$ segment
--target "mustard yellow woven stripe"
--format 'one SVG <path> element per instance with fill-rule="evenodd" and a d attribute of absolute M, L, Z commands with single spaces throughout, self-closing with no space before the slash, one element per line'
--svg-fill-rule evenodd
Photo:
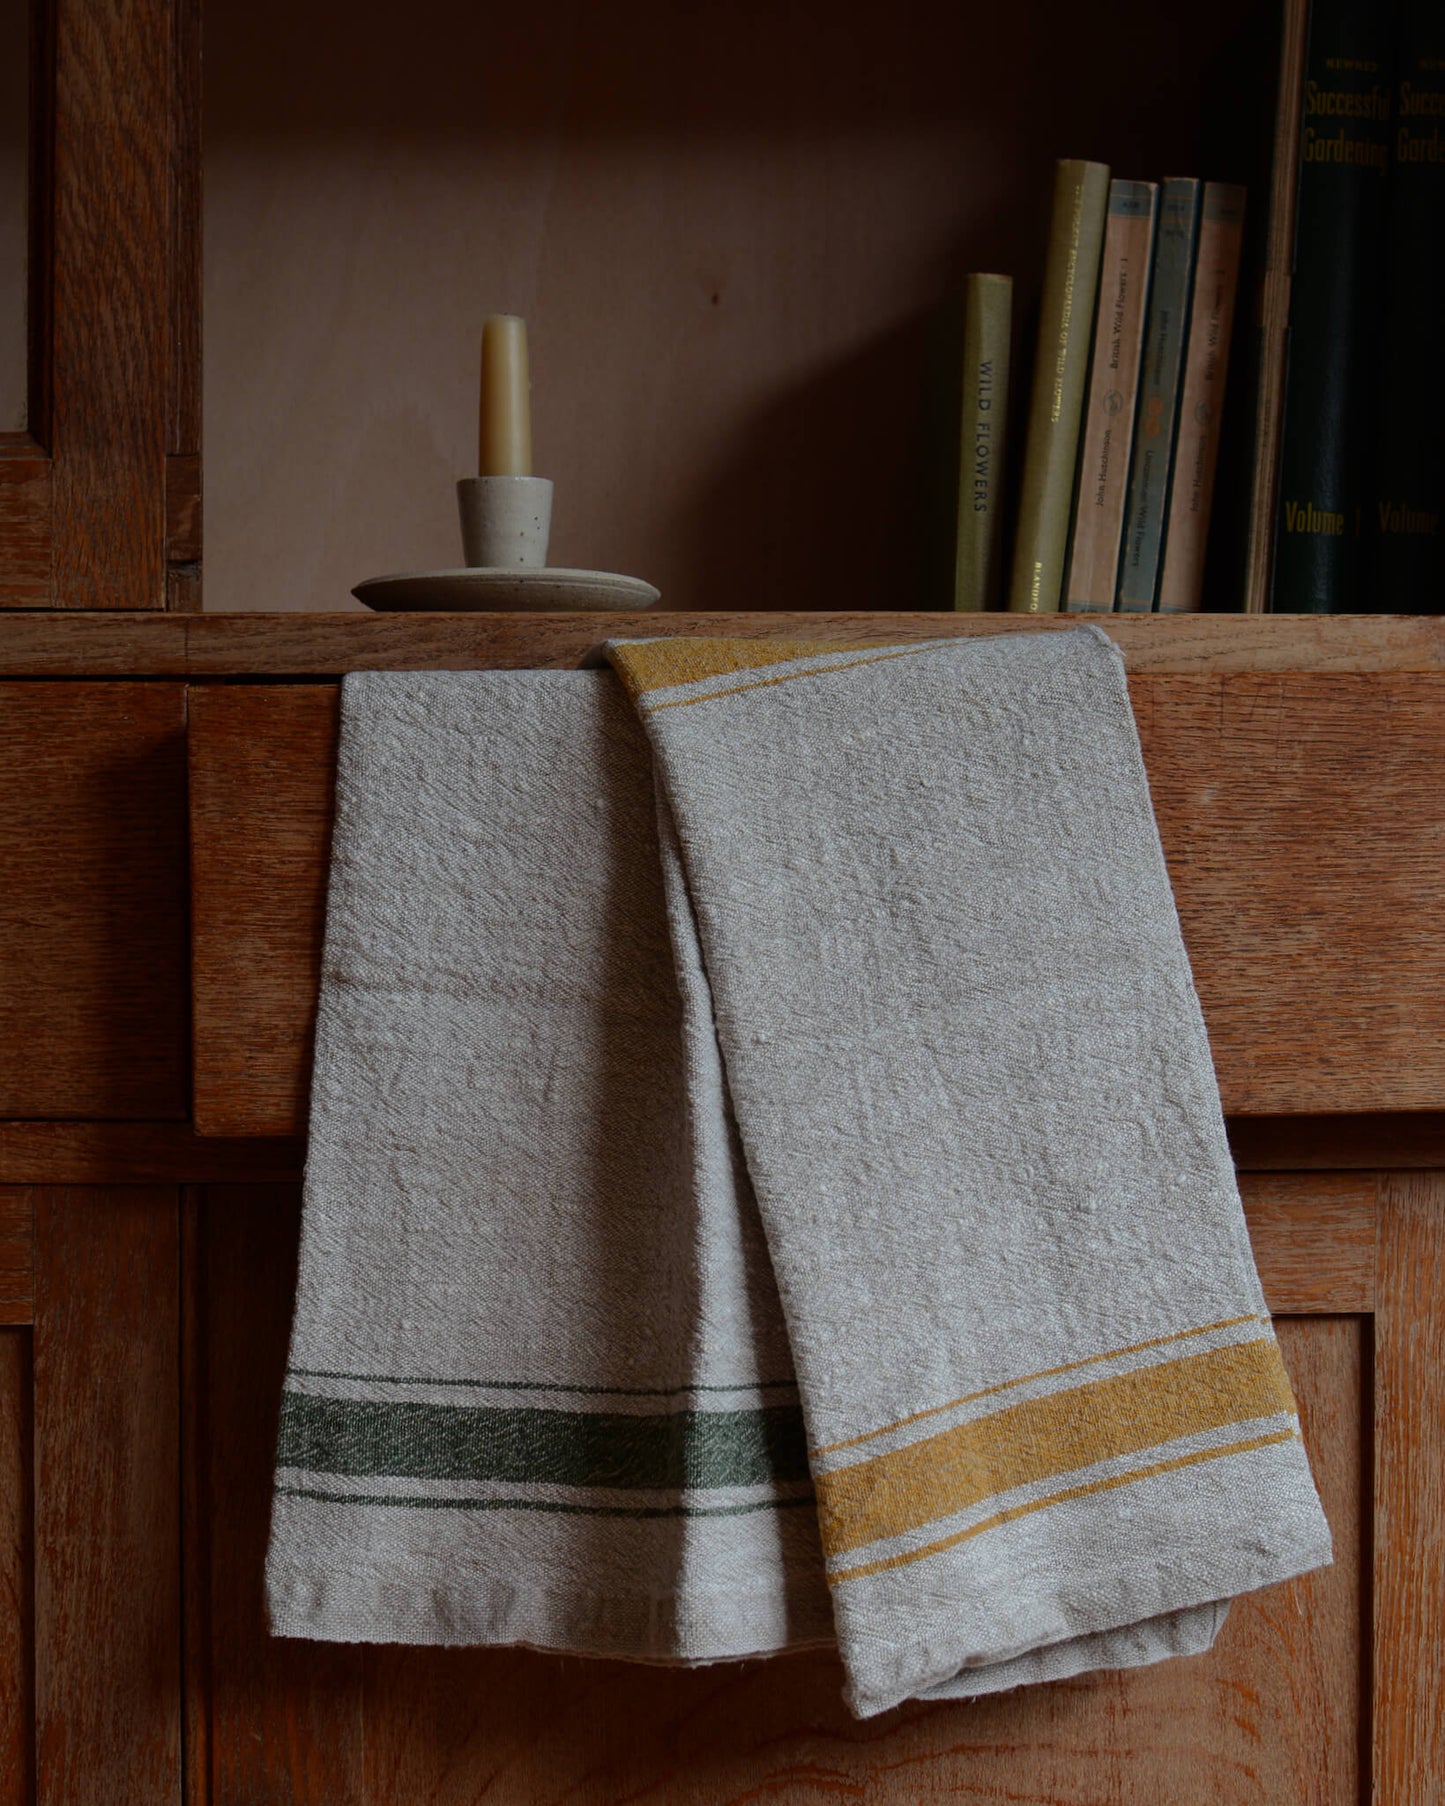
<path fill-rule="evenodd" d="M 814 1458 L 855 1447 L 906 1426 L 1034 1381 L 1080 1370 L 1085 1367 L 1250 1322 L 1267 1321 L 1255 1312 L 1241 1315 L 1119 1347 L 1015 1378 L 918 1411 L 850 1438 L 810 1450 Z"/>
<path fill-rule="evenodd" d="M 1135 1483 L 1153 1476 L 1272 1445 L 1296 1440 L 1299 1434 L 1293 1428 L 1261 1436 L 1210 1447 L 1146 1465 L 1126 1473 L 1075 1486 L 1001 1510 L 962 1531 L 915 1549 L 828 1574 L 830 1586 L 918 1561 L 952 1548 L 990 1529 L 1054 1505 Z"/>
<path fill-rule="evenodd" d="M 783 662 L 829 654 L 870 649 L 888 643 L 880 640 L 833 642 L 798 640 L 718 638 L 680 638 L 614 645 L 608 649 L 611 661 L 634 703 L 646 692 L 763 668 Z"/>
<path fill-rule="evenodd" d="M 1183 1437 L 1295 1409 L 1290 1387 L 1273 1336 L 1171 1359 L 1015 1404 L 887 1453 L 816 1477 L 823 1546 L 829 1558 L 917 1529 L 1003 1493 Z"/>
<path fill-rule="evenodd" d="M 814 678 L 832 676 L 861 666 L 920 654 L 931 649 L 930 645 L 926 644 L 861 649 L 853 660 L 826 664 L 808 664 L 799 670 L 787 671 L 771 677 L 756 676 L 726 688 L 712 687 L 647 705 L 649 715 L 676 708 L 688 707 L 737 695 L 764 687 L 772 687 Z"/>

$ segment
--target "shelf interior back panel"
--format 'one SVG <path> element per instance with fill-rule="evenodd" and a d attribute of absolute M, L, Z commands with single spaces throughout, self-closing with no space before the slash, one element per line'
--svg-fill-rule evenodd
<path fill-rule="evenodd" d="M 1026 387 L 1056 157 L 1094 157 L 1135 178 L 1178 172 L 1233 178 L 1257 120 L 1240 90 L 1265 72 L 1273 27 L 1241 47 L 1253 0 L 1220 0 L 1180 21 L 1151 0 L 1123 0 L 1107 17 L 1053 0 L 974 8 L 948 0 L 895 0 L 884 15 L 859 0 L 806 0 L 786 6 L 678 6 L 674 0 L 494 7 L 463 0 L 424 0 L 399 31 L 392 0 L 356 0 L 343 15 L 275 0 L 206 0 L 204 229 L 205 577 L 207 610 L 344 609 L 362 578 L 460 564 L 454 481 L 476 473 L 480 320 L 489 312 L 515 312 L 529 321 L 536 472 L 555 481 L 551 564 L 631 573 L 655 583 L 672 609 L 905 609 L 949 604 L 958 430 L 958 303 L 968 271 L 1004 271 L 1016 277 L 1019 389 Z"/>

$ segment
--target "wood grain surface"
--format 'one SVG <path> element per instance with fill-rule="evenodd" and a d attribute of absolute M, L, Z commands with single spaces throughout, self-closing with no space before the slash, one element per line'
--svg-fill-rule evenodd
<path fill-rule="evenodd" d="M 325 677 L 363 669 L 569 668 L 598 661 L 607 638 L 654 635 L 802 636 L 827 641 L 875 637 L 899 642 L 982 633 L 1067 630 L 1078 624 L 1067 617 L 937 613 L 862 614 L 822 610 L 803 613 L 460 614 L 380 615 L 354 613 L 64 616 L 0 616 L 0 676 Z M 1382 673 L 1445 670 L 1445 620 L 1431 617 L 1245 616 L 1204 614 L 1178 617 L 1101 617 L 1098 622 L 1119 646 L 1131 670 L 1191 674 L 1295 672 Z"/>
<path fill-rule="evenodd" d="M 28 446 L 21 455 L 0 455 L 0 608 L 37 609 L 49 606 L 52 590 L 51 534 L 52 526 L 52 470 L 49 458 L 40 454 L 39 446 Z"/>
<path fill-rule="evenodd" d="M 25 1329 L 0 1329 L 0 1806 L 30 1806 L 34 1798 L 34 1692 L 32 1384 L 30 1335 Z"/>
<path fill-rule="evenodd" d="M 315 979 L 321 959 L 338 713 L 336 689 L 248 686 L 195 691 L 192 696 L 190 788 L 192 867 L 193 1122 L 200 1135 L 293 1134 L 304 1120 L 315 1003 Z"/>
<path fill-rule="evenodd" d="M 1445 944 L 1436 931 L 1445 900 L 1445 676 L 1165 676 L 1142 673 L 1130 679 L 1159 827 L 1209 1032 L 1225 1110 L 1232 1114 L 1438 1110 L 1445 1106 Z M 195 1121 L 202 1134 L 284 1136 L 299 1132 L 303 1117 L 321 945 L 337 691 L 327 686 L 234 686 L 195 689 L 191 709 Z"/>
<path fill-rule="evenodd" d="M 0 844 L 5 850 L 5 877 L 0 886 L 0 1118 L 178 1118 L 187 1115 L 185 988 L 186 957 L 185 694 L 181 685 L 41 684 L 0 684 Z"/>
<path fill-rule="evenodd" d="M 365 1800 L 391 1806 L 385 1795 L 365 1788 L 361 1650 L 353 1647 L 270 1639 L 264 1623 L 262 1583 L 280 1390 L 285 1368 L 297 1250 L 298 1196 L 295 1188 L 223 1186 L 207 1188 L 195 1247 L 200 1332 L 190 1384 L 205 1401 L 205 1442 L 194 1450 L 189 1489 L 205 1508 L 199 1531 L 209 1588 L 209 1697 L 207 1806 L 347 1806 Z"/>
<path fill-rule="evenodd" d="M 158 609 L 164 606 L 165 469 L 171 264 L 167 242 L 172 82 L 171 0 L 136 0 L 100 5 L 91 0 L 53 0 L 54 92 L 50 126 L 54 210 L 50 225 L 51 307 L 48 344 L 53 399 L 48 444 L 54 462 L 51 606 L 75 609 Z"/>
<path fill-rule="evenodd" d="M 1377 1180 L 1374 1173 L 1331 1174 L 1241 1173 L 1241 1191 L 1260 1278 L 1272 1311 L 1295 1313 L 1368 1313 L 1374 1310 Z"/>
<path fill-rule="evenodd" d="M 212 1687 L 212 1585 L 210 1522 L 213 1508 L 208 1453 L 213 1432 L 207 1354 L 209 1277 L 206 1268 L 203 1192 L 189 1185 L 180 1191 L 179 1288 L 180 1423 L 179 1428 L 181 1626 L 182 1794 L 187 1806 L 210 1806 Z"/>
<path fill-rule="evenodd" d="M 39 1191 L 36 1202 L 35 1431 L 35 1593 L 37 1806 L 164 1806 L 180 1800 L 180 1717 L 179 1402 L 177 1193 L 167 1189 L 52 1189 Z"/>
<path fill-rule="evenodd" d="M 196 553 L 199 557 L 200 459 L 202 448 L 202 307 L 201 274 L 203 227 L 202 154 L 202 7 L 198 0 L 170 0 L 171 32 L 169 45 L 171 94 L 168 168 L 167 272 L 169 279 L 168 308 L 169 333 L 167 411 L 165 448 L 168 458 L 195 458 L 195 467 L 187 486 L 195 496 Z M 167 556 L 178 556 L 172 545 Z"/>
<path fill-rule="evenodd" d="M 1236 675 L 1227 678 L 1150 676 L 1130 687 L 1179 914 L 1204 1007 L 1226 1110 L 1241 1113 L 1438 1109 L 1445 1101 L 1445 941 L 1438 931 L 1445 905 L 1445 680 L 1437 676 Z"/>
<path fill-rule="evenodd" d="M 34 1225 L 33 1195 L 29 1187 L 0 1183 L 0 1324 L 13 1325 L 31 1323 L 33 1312 Z"/>
<path fill-rule="evenodd" d="M 686 1672 L 500 1650 L 356 1649 L 265 1639 L 259 1590 L 276 1411 L 288 1329 L 297 1222 L 295 1191 L 217 1187 L 206 1191 L 206 1389 L 209 1413 L 212 1806 L 291 1801 L 340 1806 L 568 1803 L 572 1806 L 735 1806 L 772 1799 L 807 1806 L 856 1801 L 895 1806 L 947 1800 L 1045 1806 L 1358 1806 L 1363 1594 L 1368 1523 L 1361 1510 L 1368 1352 L 1361 1318 L 1288 1318 L 1278 1327 L 1337 1550 L 1333 1568 L 1237 1602 L 1211 1654 L 1128 1674 L 1102 1675 L 974 1703 L 910 1705 L 860 1725 L 843 1709 L 837 1659 L 816 1653 Z"/>
<path fill-rule="evenodd" d="M 174 1184 L 208 1182 L 285 1182 L 300 1178 L 306 1149 L 300 1140 L 229 1139 L 198 1136 L 188 1121 L 122 1122 L 0 1121 L 0 1186 L 37 1184 L 94 1185 Z"/>
<path fill-rule="evenodd" d="M 1442 1652 L 1445 1648 L 1445 1173 L 1387 1176 L 1380 1201 L 1374 1356 L 1376 1445 L 1374 1513 L 1374 1797 L 1380 1806 L 1437 1806 L 1445 1789 L 1445 1717 L 1441 1701 Z"/>
<path fill-rule="evenodd" d="M 306 1153 L 303 1139 L 198 1136 L 188 1122 L 128 1122 L 0 1121 L 0 1185 L 62 1184 L 73 1185 L 220 1183 L 283 1183 L 300 1180 Z M 1354 1130 L 1321 1141 L 1318 1118 L 1232 1118 L 1227 1120 L 1236 1166 L 1244 1182 L 1251 1173 L 1363 1171 L 1385 1166 L 1401 1170 L 1445 1167 L 1445 1124 L 1438 1115 L 1330 1119 Z"/>
<path fill-rule="evenodd" d="M 166 458 L 166 555 L 169 564 L 193 565 L 201 556 L 201 519 L 200 458 L 198 454 L 173 454 Z"/>

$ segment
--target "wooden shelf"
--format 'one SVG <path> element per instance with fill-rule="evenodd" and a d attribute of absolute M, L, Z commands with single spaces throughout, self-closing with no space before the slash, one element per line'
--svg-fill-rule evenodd
<path fill-rule="evenodd" d="M 366 669 L 566 668 L 596 661 L 607 638 L 666 635 L 804 638 L 821 642 L 874 637 L 899 642 L 973 634 L 1064 630 L 1080 624 L 1080 617 L 936 613 L 705 613 L 360 615 L 336 614 L 110 615 L 0 614 L 0 677 L 329 677 Z M 1258 616 L 1203 614 L 1177 617 L 1105 616 L 1096 620 L 1120 647 L 1131 671 L 1182 674 L 1269 673 L 1420 673 L 1445 671 L 1445 616 Z"/>

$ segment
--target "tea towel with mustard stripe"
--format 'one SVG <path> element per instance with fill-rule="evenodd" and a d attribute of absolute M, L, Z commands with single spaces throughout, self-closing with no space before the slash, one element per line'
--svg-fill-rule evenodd
<path fill-rule="evenodd" d="M 1330 1546 L 1250 1250 L 1119 661 L 1106 636 L 1088 629 L 898 647 L 652 640 L 609 648 L 656 759 L 657 833 L 643 748 L 600 676 L 350 679 L 303 1248 L 269 1574 L 276 1627 L 298 1634 L 538 1644 L 692 1662 L 837 1635 L 851 1707 L 865 1717 L 910 1697 L 960 1696 L 1207 1649 L 1232 1596 L 1327 1562 Z M 396 806 L 387 832 L 367 841 L 378 781 Z"/>

